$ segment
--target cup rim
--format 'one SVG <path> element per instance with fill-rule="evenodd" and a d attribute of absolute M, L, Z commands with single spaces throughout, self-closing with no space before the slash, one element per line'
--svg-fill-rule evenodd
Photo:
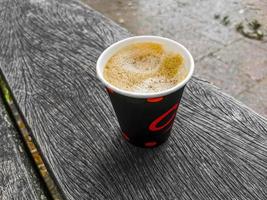
<path fill-rule="evenodd" d="M 194 70 L 194 61 L 192 56 L 190 52 L 181 44 L 171 39 L 159 36 L 144 35 L 142 36 L 137 36 L 129 37 L 127 38 L 114 43 L 103 51 L 101 55 L 99 57 L 96 64 L 96 70 L 98 79 L 108 88 L 115 92 L 125 96 L 137 98 L 154 98 L 168 95 L 178 90 L 184 86 L 191 78 L 193 74 Z M 174 44 L 179 46 L 185 53 L 186 54 L 182 56 L 187 56 L 189 61 L 189 71 L 185 79 L 173 87 L 158 92 L 144 93 L 133 92 L 121 89 L 109 83 L 103 76 L 103 69 L 101 72 L 101 66 L 103 65 L 102 61 L 109 53 L 111 51 L 115 48 L 123 44 L 123 43 L 127 43 L 131 41 L 137 42 L 140 40 L 144 40 L 142 39 L 153 40 L 163 41 L 170 43 L 174 43 Z"/>

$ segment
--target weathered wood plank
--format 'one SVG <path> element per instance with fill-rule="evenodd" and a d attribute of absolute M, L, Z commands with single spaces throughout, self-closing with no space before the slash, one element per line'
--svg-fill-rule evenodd
<path fill-rule="evenodd" d="M 121 139 L 117 121 L 108 98 L 95 75 L 95 63 L 100 53 L 110 44 L 129 35 L 126 31 L 93 10 L 75 1 L 53 0 L 24 0 L 16 1 L 0 0 L 0 67 L 28 124 L 32 134 L 54 179 L 55 179 L 65 199 L 206 199 L 267 199 L 267 121 L 205 81 L 194 78 L 187 87 L 174 126 L 173 134 L 168 142 L 159 148 L 151 150 L 145 150 L 133 147 Z"/>
<path fill-rule="evenodd" d="M 8 200 L 12 199 L 21 200 L 45 200 L 46 198 L 42 187 L 34 171 L 32 164 L 27 155 L 22 143 L 21 138 L 18 137 L 18 133 L 13 126 L 8 116 L 3 103 L 2 99 L 0 97 L 0 200 Z"/>

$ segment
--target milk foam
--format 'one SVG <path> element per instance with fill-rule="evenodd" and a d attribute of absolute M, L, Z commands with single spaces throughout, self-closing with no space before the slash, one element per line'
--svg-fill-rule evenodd
<path fill-rule="evenodd" d="M 176 53 L 168 51 L 160 44 L 148 42 L 138 43 L 130 45 L 121 49 L 109 59 L 104 69 L 104 77 L 108 82 L 117 87 L 129 91 L 141 93 L 156 92 L 168 89 L 175 86 L 185 78 L 188 72 L 184 65 L 183 58 L 182 56 Z"/>
<path fill-rule="evenodd" d="M 152 92 L 156 92 L 160 91 L 165 90 L 172 87 L 174 83 L 170 80 L 165 78 L 166 77 L 152 77 L 154 78 L 150 78 L 146 79 L 140 83 L 133 87 L 132 91 L 134 92 L 143 93 Z"/>

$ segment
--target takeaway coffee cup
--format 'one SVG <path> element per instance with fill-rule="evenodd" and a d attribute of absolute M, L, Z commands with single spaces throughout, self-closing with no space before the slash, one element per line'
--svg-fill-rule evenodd
<path fill-rule="evenodd" d="M 104 85 L 108 93 L 118 120 L 122 132 L 122 136 L 130 143 L 136 146 L 147 148 L 153 148 L 165 142 L 170 135 L 173 123 L 175 119 L 176 113 L 180 103 L 185 86 L 192 76 L 194 69 L 194 62 L 191 54 L 184 46 L 175 41 L 165 38 L 157 36 L 138 36 L 125 39 L 115 43 L 106 49 L 99 57 L 97 63 L 97 76 Z M 111 57 L 122 48 L 134 43 L 138 43 L 141 42 L 155 42 L 161 44 L 170 50 L 183 56 L 185 66 L 188 70 L 188 73 L 184 80 L 178 83 L 173 88 L 151 93 L 139 93 L 123 90 L 110 84 L 104 77 L 103 74 L 104 68 Z"/>

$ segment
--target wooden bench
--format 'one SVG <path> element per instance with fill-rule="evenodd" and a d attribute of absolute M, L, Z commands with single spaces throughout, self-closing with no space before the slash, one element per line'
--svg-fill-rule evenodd
<path fill-rule="evenodd" d="M 0 199 L 3 200 L 15 199 L 24 200 L 43 200 L 47 199 L 45 195 L 43 186 L 38 178 L 32 165 L 32 161 L 30 161 L 20 137 L 18 133 L 14 127 L 8 115 L 3 103 L 2 98 L 0 98 Z"/>
<path fill-rule="evenodd" d="M 73 200 L 80 199 L 189 199 L 267 199 L 267 121 L 242 104 L 205 81 L 194 78 L 190 81 L 185 91 L 173 128 L 172 135 L 167 143 L 158 148 L 150 150 L 133 147 L 122 139 L 118 124 L 108 97 L 95 75 L 95 66 L 97 58 L 104 49 L 113 43 L 131 35 L 124 29 L 92 9 L 75 0 L 0 0 L 0 35 L 0 68 L 11 90 L 31 135 L 41 154 L 49 173 L 55 182 L 60 192 L 61 198 Z"/>

